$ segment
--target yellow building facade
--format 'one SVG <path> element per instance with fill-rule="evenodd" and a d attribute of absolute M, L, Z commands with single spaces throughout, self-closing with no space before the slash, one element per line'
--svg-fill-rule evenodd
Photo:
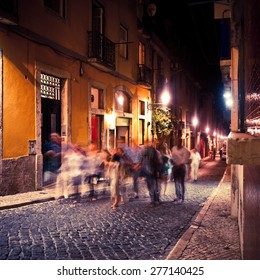
<path fill-rule="evenodd" d="M 62 1 L 25 0 L 23 1 L 7 1 L 0 5 L 0 60 L 1 72 L 0 93 L 1 97 L 0 140 L 1 145 L 0 156 L 0 195 L 11 194 L 41 189 L 43 180 L 43 155 L 42 148 L 52 132 L 58 132 L 61 136 L 63 145 L 69 143 L 78 144 L 85 148 L 92 142 L 96 144 L 99 150 L 106 148 L 112 149 L 124 143 L 129 146 L 140 145 L 152 139 L 149 125 L 151 121 L 151 114 L 146 105 L 151 102 L 157 86 L 153 69 L 153 65 L 157 52 L 152 43 L 152 38 L 144 35 L 137 25 L 138 1 L 82 1 Z M 162 51 L 165 66 L 164 69 L 169 69 L 171 62 L 166 53 Z M 164 77 L 170 75 L 169 70 Z"/>

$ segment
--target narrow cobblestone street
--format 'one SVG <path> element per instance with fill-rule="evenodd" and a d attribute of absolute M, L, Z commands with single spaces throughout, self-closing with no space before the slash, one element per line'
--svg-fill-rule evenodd
<path fill-rule="evenodd" d="M 141 194 L 139 199 L 132 199 L 115 211 L 110 208 L 111 203 L 109 197 L 101 197 L 96 201 L 91 201 L 83 197 L 80 203 L 73 207 L 72 199 L 62 199 L 29 205 L 12 209 L 0 211 L 0 260 L 10 259 L 67 260 L 95 259 L 100 260 L 140 260 L 164 260 L 196 216 L 214 189 L 218 186 L 226 167 L 225 162 L 218 159 L 214 161 L 208 160 L 204 161 L 200 169 L 198 182 L 194 183 L 186 181 L 186 201 L 182 204 L 176 204 L 172 201 L 175 197 L 174 184 L 170 183 L 167 188 L 166 195 L 162 197 L 162 204 L 151 209 L 144 181 L 140 181 Z"/>

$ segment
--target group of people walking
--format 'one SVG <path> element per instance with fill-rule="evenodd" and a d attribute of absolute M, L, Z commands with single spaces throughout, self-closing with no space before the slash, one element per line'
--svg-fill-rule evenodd
<path fill-rule="evenodd" d="M 190 173 L 191 180 L 196 182 L 198 178 L 198 171 L 201 158 L 199 152 L 195 149 L 190 151 L 182 145 L 182 139 L 179 139 L 177 144 L 170 149 L 165 142 L 161 143 L 150 143 L 142 147 L 138 146 L 134 147 L 123 146 L 118 148 L 111 152 L 104 150 L 100 152 L 94 144 L 90 144 L 87 150 L 82 149 L 79 145 L 66 145 L 62 151 L 57 148 L 55 143 L 55 150 L 63 155 L 55 156 L 55 151 L 46 151 L 46 156 L 55 158 L 55 163 L 57 167 L 56 173 L 57 177 L 56 182 L 57 189 L 63 189 L 64 197 L 68 198 L 68 188 L 73 187 L 77 196 L 76 202 L 80 202 L 80 194 L 79 187 L 83 184 L 90 185 L 89 196 L 92 200 L 96 200 L 95 191 L 95 185 L 100 178 L 105 178 L 109 182 L 112 202 L 111 208 L 116 209 L 120 204 L 124 204 L 127 200 L 127 196 L 129 185 L 127 181 L 132 180 L 132 198 L 139 198 L 139 177 L 145 179 L 150 199 L 150 205 L 153 207 L 161 203 L 161 195 L 166 193 L 167 187 L 169 181 L 174 181 L 176 196 L 175 202 L 182 203 L 185 198 L 185 177 Z M 57 158 L 61 158 L 60 167 L 57 163 Z M 190 165 L 190 172 L 188 167 Z"/>

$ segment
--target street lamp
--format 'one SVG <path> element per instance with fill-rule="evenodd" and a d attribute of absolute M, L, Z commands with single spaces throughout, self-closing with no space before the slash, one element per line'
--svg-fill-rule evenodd
<path fill-rule="evenodd" d="M 224 96 L 225 103 L 227 108 L 230 108 L 228 109 L 232 108 L 232 107 L 234 103 L 234 101 L 230 90 L 226 90 L 223 96 Z"/>
<path fill-rule="evenodd" d="M 195 116 L 193 119 L 193 127 L 194 125 L 195 129 L 198 124 L 198 118 Z"/>
<path fill-rule="evenodd" d="M 163 105 L 167 106 L 169 104 L 170 100 L 170 95 L 169 91 L 167 87 L 166 86 L 162 93 L 161 97 L 161 101 Z"/>
<path fill-rule="evenodd" d="M 192 121 L 194 127 L 195 135 L 195 148 L 198 148 L 199 140 L 198 142 L 197 130 L 197 126 L 199 122 L 197 116 L 194 116 L 193 120 Z"/>
<path fill-rule="evenodd" d="M 169 92 L 168 87 L 165 86 L 162 92 L 160 100 L 161 100 L 161 103 L 148 103 L 147 107 L 149 111 L 150 110 L 154 110 L 158 108 L 163 108 L 167 109 L 167 105 L 169 104 L 171 97 Z"/>

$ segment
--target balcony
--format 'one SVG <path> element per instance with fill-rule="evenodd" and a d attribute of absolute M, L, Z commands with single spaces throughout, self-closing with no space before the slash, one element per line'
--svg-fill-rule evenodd
<path fill-rule="evenodd" d="M 149 68 L 143 64 L 138 64 L 138 74 L 137 81 L 138 83 L 143 85 L 149 87 L 152 85 L 153 81 L 153 73 L 152 69 Z"/>
<path fill-rule="evenodd" d="M 115 44 L 110 40 L 103 35 L 98 32 L 97 32 L 92 31 L 88 32 L 88 62 L 104 70 L 110 69 L 115 70 Z"/>

